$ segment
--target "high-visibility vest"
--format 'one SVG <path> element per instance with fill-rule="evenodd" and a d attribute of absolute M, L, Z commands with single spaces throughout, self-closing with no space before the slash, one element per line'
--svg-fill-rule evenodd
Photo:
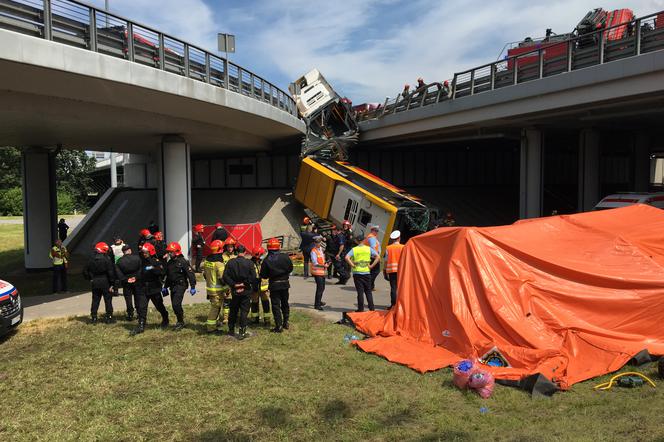
<path fill-rule="evenodd" d="M 387 273 L 397 273 L 398 271 L 399 261 L 401 254 L 404 245 L 399 243 L 395 243 L 388 246 L 386 250 L 387 254 L 387 261 L 385 269 Z"/>
<path fill-rule="evenodd" d="M 64 265 L 67 261 L 66 257 L 67 251 L 65 247 L 63 246 L 59 248 L 57 246 L 53 246 L 48 256 L 52 259 L 53 265 Z M 56 253 L 59 253 L 60 256 L 55 256 Z"/>
<path fill-rule="evenodd" d="M 369 273 L 370 271 L 369 266 L 371 262 L 371 248 L 366 245 L 358 245 L 352 249 L 353 255 L 352 259 L 354 264 L 353 271 L 355 273 Z"/>
<path fill-rule="evenodd" d="M 363 245 L 370 246 L 369 239 L 373 237 L 373 238 L 377 239 L 374 247 L 372 248 L 374 249 L 376 253 L 380 254 L 380 242 L 378 239 L 376 234 L 372 233 L 369 233 L 366 238 Z"/>
<path fill-rule="evenodd" d="M 269 285 L 269 280 L 267 279 L 260 279 L 260 292 L 264 292 L 268 291 Z M 260 278 L 259 272 L 260 272 L 261 261 L 254 261 L 255 268 L 256 270 L 256 274 L 257 278 Z"/>
<path fill-rule="evenodd" d="M 316 260 L 311 260 L 310 264 L 311 274 L 314 276 L 326 276 L 325 260 L 325 256 L 323 251 L 317 247 L 312 250 L 316 256 Z"/>
<path fill-rule="evenodd" d="M 229 290 L 228 286 L 224 285 L 222 281 L 222 277 L 225 269 L 225 265 L 223 261 L 209 261 L 205 260 L 203 264 L 203 273 L 206 283 L 206 287 L 207 295 L 217 295 L 228 291 Z"/>

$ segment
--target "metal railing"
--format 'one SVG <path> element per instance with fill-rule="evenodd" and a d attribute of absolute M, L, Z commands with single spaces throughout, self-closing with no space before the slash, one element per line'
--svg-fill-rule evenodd
<path fill-rule="evenodd" d="M 588 67 L 664 49 L 664 10 L 644 17 L 558 42 L 542 42 L 539 47 L 527 52 L 461 72 L 455 74 L 448 93 L 437 94 L 434 100 L 432 87 L 440 84 L 427 85 L 425 92 L 401 93 L 394 99 L 387 99 L 381 107 L 357 114 L 358 122 L 433 104 L 447 100 L 452 100 L 569 72 Z"/>
<path fill-rule="evenodd" d="M 0 0 L 0 28 L 14 31 L 124 59 L 227 89 L 269 104 L 293 115 L 298 116 L 295 104 L 290 95 L 257 75 L 225 59 L 198 47 L 143 25 L 76 0 Z"/>

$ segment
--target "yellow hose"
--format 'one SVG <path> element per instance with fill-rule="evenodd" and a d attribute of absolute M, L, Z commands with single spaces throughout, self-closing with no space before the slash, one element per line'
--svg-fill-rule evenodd
<path fill-rule="evenodd" d="M 649 378 L 641 373 L 635 372 L 624 372 L 626 373 L 621 373 L 612 377 L 609 381 L 598 385 L 593 388 L 596 390 L 607 390 L 613 387 L 615 381 L 621 377 L 631 375 L 640 377 L 646 381 L 654 388 L 656 388 L 656 384 Z"/>

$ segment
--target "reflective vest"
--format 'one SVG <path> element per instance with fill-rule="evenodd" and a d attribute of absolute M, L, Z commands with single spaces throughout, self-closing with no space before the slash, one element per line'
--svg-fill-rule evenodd
<path fill-rule="evenodd" d="M 218 295 L 228 291 L 229 290 L 228 286 L 224 285 L 222 281 L 222 277 L 225 269 L 225 263 L 222 261 L 209 261 L 205 260 L 203 264 L 203 273 L 206 283 L 207 296 Z"/>
<path fill-rule="evenodd" d="M 376 234 L 372 233 L 369 233 L 366 238 L 363 245 L 370 246 L 369 239 L 371 238 L 375 238 L 376 240 L 375 246 L 372 248 L 374 249 L 376 253 L 380 254 L 380 242 L 378 239 Z"/>
<path fill-rule="evenodd" d="M 387 273 L 397 273 L 398 271 L 399 260 L 401 255 L 402 250 L 404 247 L 404 245 L 399 243 L 395 243 L 388 246 L 386 250 L 387 256 L 387 261 L 385 269 Z"/>
<path fill-rule="evenodd" d="M 52 259 L 53 265 L 64 265 L 67 261 L 66 257 L 67 251 L 65 247 L 63 246 L 59 248 L 57 246 L 53 246 L 48 256 Z M 60 256 L 56 256 L 57 253 Z"/>
<path fill-rule="evenodd" d="M 267 279 L 260 279 L 260 292 L 264 292 L 268 291 L 269 285 L 269 280 Z M 261 261 L 254 261 L 255 268 L 256 270 L 256 274 L 257 278 L 261 278 L 259 274 L 261 265 Z"/>
<path fill-rule="evenodd" d="M 355 265 L 353 269 L 353 273 L 370 273 L 369 265 L 371 262 L 371 248 L 366 245 L 358 245 L 352 249 L 353 255 L 352 261 Z"/>
<path fill-rule="evenodd" d="M 325 257 L 324 253 L 320 248 L 316 247 L 317 248 L 312 249 L 312 254 L 317 255 L 315 260 L 312 259 L 310 263 L 311 274 L 314 276 L 325 276 L 326 274 L 325 261 Z"/>
<path fill-rule="evenodd" d="M 232 254 L 228 254 L 227 252 L 223 252 L 222 255 L 222 257 L 224 264 L 228 263 L 230 260 L 237 257 L 237 253 L 236 255 L 235 252 Z"/>

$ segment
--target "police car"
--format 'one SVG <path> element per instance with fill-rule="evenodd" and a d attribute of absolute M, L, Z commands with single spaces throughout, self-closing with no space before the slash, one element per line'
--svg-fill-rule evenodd
<path fill-rule="evenodd" d="M 0 280 L 0 336 L 3 336 L 19 325 L 23 319 L 23 310 L 20 297 L 18 291 L 13 285 L 6 281 Z"/>

